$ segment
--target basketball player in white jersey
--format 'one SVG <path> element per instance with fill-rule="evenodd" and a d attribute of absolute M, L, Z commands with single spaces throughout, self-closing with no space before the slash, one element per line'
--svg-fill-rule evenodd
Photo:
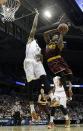
<path fill-rule="evenodd" d="M 37 88 L 35 85 L 35 81 L 38 79 L 40 79 L 42 83 L 43 84 L 44 84 L 46 88 L 44 89 L 48 88 L 47 77 L 46 78 L 46 73 L 42 63 L 41 58 L 42 58 L 41 49 L 37 43 L 37 41 L 35 39 L 36 27 L 37 29 L 38 18 L 39 14 L 37 9 L 35 9 L 36 14 L 34 19 L 31 31 L 26 45 L 26 54 L 24 62 L 24 69 L 26 76 L 27 81 L 29 84 L 29 101 L 32 103 L 33 100 L 34 102 L 34 96 L 33 98 L 34 93 L 33 92 L 33 88 Z M 34 106 L 34 104 L 31 104 L 30 103 L 31 113 L 35 111 Z"/>
<path fill-rule="evenodd" d="M 27 82 L 31 82 L 33 80 L 39 79 L 41 75 L 46 75 L 46 73 L 42 64 L 41 59 L 42 55 L 41 54 L 41 49 L 37 43 L 37 42 L 34 37 L 35 37 L 36 30 L 38 21 L 38 16 L 39 14 L 37 10 L 36 9 L 36 14 L 34 19 L 32 28 L 29 36 L 28 41 L 26 45 L 26 54 L 24 62 L 24 68 L 26 75 Z"/>
<path fill-rule="evenodd" d="M 57 107 L 59 107 L 63 113 L 64 114 L 65 122 L 65 127 L 70 127 L 70 122 L 67 110 L 67 105 L 66 107 L 67 99 L 66 95 L 61 79 L 61 77 L 57 76 L 53 78 L 54 86 L 54 90 L 49 94 L 51 101 L 51 111 L 50 122 L 48 126 L 49 130 L 50 129 L 52 128 L 54 124 L 53 123 L 54 116 L 56 108 Z"/>

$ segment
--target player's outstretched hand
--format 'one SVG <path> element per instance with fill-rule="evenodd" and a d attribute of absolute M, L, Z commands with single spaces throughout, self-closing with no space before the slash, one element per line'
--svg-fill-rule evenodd
<path fill-rule="evenodd" d="M 36 14 L 40 15 L 39 14 L 38 9 L 35 9 Z"/>

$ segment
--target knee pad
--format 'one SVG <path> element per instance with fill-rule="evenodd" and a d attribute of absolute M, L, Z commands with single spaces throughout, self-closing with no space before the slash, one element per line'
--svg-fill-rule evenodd
<path fill-rule="evenodd" d="M 67 115 L 68 113 L 67 109 L 62 105 L 60 105 L 60 108 L 64 115 Z"/>
<path fill-rule="evenodd" d="M 54 116 L 56 108 L 55 107 L 51 107 L 51 116 Z"/>

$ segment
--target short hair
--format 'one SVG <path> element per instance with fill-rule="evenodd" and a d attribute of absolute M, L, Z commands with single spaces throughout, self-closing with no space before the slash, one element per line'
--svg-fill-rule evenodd
<path fill-rule="evenodd" d="M 59 76 L 55 76 L 53 79 L 53 83 L 55 79 L 56 80 L 60 80 L 60 85 L 62 86 L 63 85 L 63 81 L 61 77 Z"/>
<path fill-rule="evenodd" d="M 59 76 L 57 76 L 53 78 L 53 82 L 56 78 L 56 80 L 59 79 L 60 81 L 61 77 Z"/>

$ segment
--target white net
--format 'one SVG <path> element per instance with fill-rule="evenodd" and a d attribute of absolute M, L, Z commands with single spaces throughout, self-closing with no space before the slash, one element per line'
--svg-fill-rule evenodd
<path fill-rule="evenodd" d="M 2 16 L 2 20 L 3 22 L 8 21 L 8 22 L 11 21 L 11 22 L 15 20 L 15 14 L 18 9 L 19 9 L 20 5 L 20 1 L 18 0 L 7 0 L 6 3 L 2 4 L 2 14 L 1 12 Z"/>

